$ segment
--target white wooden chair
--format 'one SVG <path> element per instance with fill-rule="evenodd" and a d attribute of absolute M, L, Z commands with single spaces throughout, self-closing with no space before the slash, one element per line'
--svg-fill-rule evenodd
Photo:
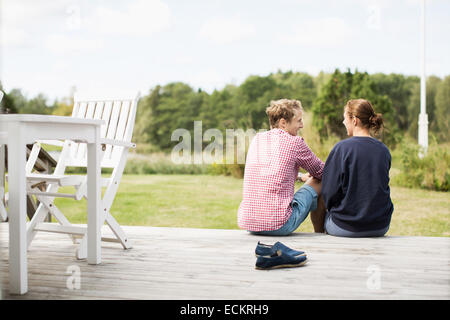
<path fill-rule="evenodd" d="M 34 145 L 27 164 L 27 193 L 35 196 L 41 202 L 27 228 L 27 239 L 29 247 L 38 231 L 65 233 L 71 237 L 74 243 L 78 243 L 77 258 L 82 259 L 87 258 L 87 227 L 80 225 L 73 225 L 55 205 L 54 198 L 59 197 L 72 198 L 76 200 L 87 198 L 87 182 L 86 175 L 65 175 L 66 167 L 86 167 L 87 163 L 86 150 L 86 144 L 69 141 L 46 141 L 39 141 Z M 126 162 L 129 148 L 134 148 L 135 144 L 131 142 L 139 96 L 139 93 L 133 96 L 101 98 L 83 97 L 75 94 L 72 117 L 95 119 L 103 119 L 105 123 L 101 129 L 102 154 L 101 167 L 114 169 L 110 177 L 101 179 L 102 187 L 106 187 L 102 200 L 102 225 L 105 221 L 111 229 L 115 237 L 113 238 L 102 237 L 102 241 L 119 242 L 126 249 L 132 248 L 124 232 L 115 218 L 111 215 L 110 210 L 118 189 Z M 63 146 L 53 174 L 32 174 L 33 162 L 41 147 L 41 143 Z M 58 188 L 65 186 L 75 186 L 76 193 L 59 193 Z M 43 223 L 48 213 L 52 215 L 58 223 Z M 49 187 L 43 192 L 37 188 L 45 182 Z"/>

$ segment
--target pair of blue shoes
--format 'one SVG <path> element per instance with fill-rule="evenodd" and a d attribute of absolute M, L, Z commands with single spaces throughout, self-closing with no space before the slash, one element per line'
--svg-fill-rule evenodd
<path fill-rule="evenodd" d="M 305 252 L 292 249 L 286 246 L 280 242 L 277 242 L 273 245 L 269 245 L 261 243 L 260 244 L 259 240 L 255 250 L 255 254 L 257 258 L 255 268 L 264 270 L 280 268 L 291 267 L 299 267 L 303 265 L 307 262 L 307 258 Z"/>

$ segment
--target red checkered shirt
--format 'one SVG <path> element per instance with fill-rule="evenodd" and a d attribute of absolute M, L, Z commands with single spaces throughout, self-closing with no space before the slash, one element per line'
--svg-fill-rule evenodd
<path fill-rule="evenodd" d="M 276 230 L 283 226 L 291 216 L 292 210 L 290 205 L 294 196 L 294 186 L 300 167 L 309 172 L 313 176 L 321 180 L 324 164 L 311 150 L 301 136 L 293 136 L 281 129 L 276 128 L 256 135 L 250 145 L 247 155 L 243 186 L 243 198 L 238 211 L 238 224 L 240 228 L 252 231 L 261 231 Z"/>

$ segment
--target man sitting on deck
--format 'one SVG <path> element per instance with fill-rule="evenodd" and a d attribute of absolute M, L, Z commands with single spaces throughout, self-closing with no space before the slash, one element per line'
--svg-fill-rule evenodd
<path fill-rule="evenodd" d="M 314 212 L 317 208 L 317 200 L 321 190 L 321 180 L 324 164 L 309 148 L 301 136 L 297 136 L 299 129 L 303 127 L 301 102 L 297 100 L 280 99 L 282 100 L 272 101 L 266 111 L 270 122 L 271 130 L 256 135 L 250 145 L 247 156 L 244 176 L 243 193 L 243 198 L 238 211 L 238 224 L 241 229 L 245 229 L 254 234 L 281 236 L 279 235 L 288 235 L 297 229 L 312 210 L 311 217 L 314 223 Z M 299 168 L 305 169 L 311 176 L 299 190 L 294 194 L 294 185 L 299 173 Z"/>

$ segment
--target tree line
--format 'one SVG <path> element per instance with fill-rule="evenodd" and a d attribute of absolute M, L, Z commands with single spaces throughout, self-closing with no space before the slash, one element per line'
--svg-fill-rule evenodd
<path fill-rule="evenodd" d="M 332 135 L 345 138 L 345 130 L 342 124 L 343 108 L 347 100 L 355 98 L 365 98 L 372 102 L 376 112 L 382 113 L 385 123 L 385 130 L 380 138 L 393 149 L 405 135 L 416 140 L 418 132 L 418 116 L 420 108 L 420 77 L 397 74 L 369 74 L 365 72 L 337 69 L 332 73 L 322 72 L 315 76 L 300 72 L 278 72 L 263 76 L 251 75 L 240 85 L 227 85 L 222 89 L 208 93 L 200 89 L 196 90 L 187 84 L 178 82 L 154 86 L 139 101 L 134 137 L 137 142 L 148 143 L 160 150 L 170 150 L 177 142 L 171 141 L 171 133 L 178 128 L 188 129 L 193 137 L 194 121 L 201 120 L 203 129 L 216 128 L 225 133 L 225 129 L 270 129 L 265 111 L 271 100 L 285 98 L 301 100 L 305 112 L 313 113 L 313 124 L 318 129 L 321 138 L 325 139 Z M 450 141 L 448 113 L 450 104 L 450 75 L 443 78 L 429 76 L 426 82 L 427 111 L 429 123 L 429 132 L 438 143 L 445 143 Z M 50 105 L 43 94 L 28 100 L 18 88 L 6 93 L 0 107 L 0 113 L 32 113 L 62 115 L 70 115 L 73 102 L 71 97 L 58 100 Z"/>

